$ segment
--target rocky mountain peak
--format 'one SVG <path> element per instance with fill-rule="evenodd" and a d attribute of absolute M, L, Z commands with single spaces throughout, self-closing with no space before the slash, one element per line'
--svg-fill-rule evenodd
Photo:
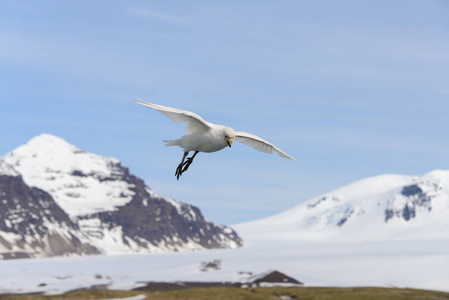
<path fill-rule="evenodd" d="M 23 186 L 45 191 L 55 203 L 52 208 L 44 209 L 45 214 L 49 214 L 48 218 L 59 210 L 69 217 L 71 223 L 66 222 L 81 239 L 86 239 L 92 247 L 106 254 L 158 252 L 236 247 L 242 246 L 242 241 L 234 230 L 228 227 L 213 224 L 205 219 L 198 208 L 181 202 L 165 198 L 150 190 L 143 180 L 131 174 L 127 168 L 122 166 L 119 160 L 111 157 L 106 157 L 83 151 L 60 138 L 49 134 L 42 134 L 32 139 L 26 144 L 17 148 L 0 159 L 0 174 L 5 174 L 4 182 L 10 181 L 7 177 L 16 176 L 25 182 Z M 24 203 L 32 205 L 33 201 L 38 201 L 38 196 L 26 196 L 16 189 L 15 194 L 25 197 Z M 21 235 L 28 234 L 22 230 Z M 23 215 L 28 211 L 21 211 Z"/>
<path fill-rule="evenodd" d="M 117 206 L 123 205 L 130 201 L 133 193 L 127 183 L 120 179 L 128 174 L 128 170 L 120 165 L 120 161 L 111 157 L 106 157 L 83 151 L 62 139 L 49 134 L 41 134 L 3 157 L 4 163 L 12 167 L 23 176 L 24 181 L 30 186 L 38 187 L 50 193 L 58 204 L 74 219 L 78 216 L 102 211 L 115 210 Z"/>
<path fill-rule="evenodd" d="M 106 157 L 83 151 L 61 138 L 48 134 L 42 134 L 33 138 L 24 145 L 19 147 L 5 155 L 4 161 L 15 168 L 20 173 L 26 174 L 28 178 L 35 177 L 42 173 L 48 173 L 71 174 L 74 172 L 79 172 L 83 174 L 97 173 L 98 174 L 110 175 L 113 171 L 114 167 L 120 163 L 116 158 Z"/>

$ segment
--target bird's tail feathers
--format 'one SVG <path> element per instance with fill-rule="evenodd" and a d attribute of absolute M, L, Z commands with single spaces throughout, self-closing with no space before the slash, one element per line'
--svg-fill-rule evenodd
<path fill-rule="evenodd" d="M 179 146 L 179 140 L 163 140 L 163 141 L 165 144 L 165 146 Z"/>

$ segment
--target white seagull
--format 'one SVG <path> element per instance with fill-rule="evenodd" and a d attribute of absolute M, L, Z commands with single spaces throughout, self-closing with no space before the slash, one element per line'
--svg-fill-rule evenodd
<path fill-rule="evenodd" d="M 184 152 L 181 163 L 177 167 L 175 174 L 178 180 L 182 173 L 186 171 L 192 163 L 195 156 L 200 152 L 204 152 L 209 153 L 218 151 L 232 145 L 234 139 L 255 149 L 263 152 L 271 154 L 275 152 L 281 157 L 297 161 L 296 159 L 281 150 L 272 144 L 257 136 L 252 134 L 240 131 L 235 131 L 232 128 L 221 125 L 211 123 L 206 121 L 198 115 L 192 112 L 150 103 L 144 101 L 139 99 L 134 99 L 141 105 L 157 110 L 176 123 L 184 122 L 187 134 L 176 140 L 162 140 L 168 146 L 178 146 L 184 149 Z M 186 158 L 190 151 L 194 151 L 193 157 Z"/>

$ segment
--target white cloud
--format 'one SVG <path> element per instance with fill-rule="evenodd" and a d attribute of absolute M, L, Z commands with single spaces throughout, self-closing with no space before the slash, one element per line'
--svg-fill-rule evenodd
<path fill-rule="evenodd" d="M 187 19 L 183 16 L 177 15 L 164 12 L 145 8 L 135 6 L 131 6 L 128 11 L 131 14 L 141 16 L 152 20 L 157 21 L 172 23 L 184 23 Z"/>

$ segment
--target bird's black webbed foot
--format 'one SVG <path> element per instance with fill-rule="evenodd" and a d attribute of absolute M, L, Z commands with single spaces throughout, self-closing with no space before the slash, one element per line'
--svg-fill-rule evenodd
<path fill-rule="evenodd" d="M 177 177 L 177 180 L 179 180 L 179 178 L 182 174 L 183 170 L 182 172 L 183 164 L 181 164 L 183 163 L 179 164 L 175 172 L 175 176 Z"/>
<path fill-rule="evenodd" d="M 178 181 L 183 172 L 187 171 L 190 165 L 192 164 L 195 157 L 199 152 L 200 151 L 195 151 L 195 153 L 190 157 L 186 158 L 187 154 L 187 152 L 186 151 L 182 161 L 178 166 L 176 170 L 175 175 L 177 178 Z"/>
<path fill-rule="evenodd" d="M 185 164 L 185 159 L 188 154 L 188 152 L 184 152 L 184 154 L 181 162 L 178 166 L 175 172 L 175 177 L 176 175 L 177 180 L 179 180 L 179 177 L 182 175 L 183 171 L 183 167 Z"/>
<path fill-rule="evenodd" d="M 188 170 L 189 166 L 191 165 L 193 161 L 193 157 L 188 157 L 190 158 L 187 158 L 183 165 L 183 168 L 181 172 L 182 173 Z"/>
<path fill-rule="evenodd" d="M 177 178 L 178 181 L 179 179 L 179 178 L 182 174 L 183 173 L 187 170 L 192 163 L 193 161 L 193 157 L 188 157 L 185 162 L 179 164 L 176 170 L 175 175 Z"/>

